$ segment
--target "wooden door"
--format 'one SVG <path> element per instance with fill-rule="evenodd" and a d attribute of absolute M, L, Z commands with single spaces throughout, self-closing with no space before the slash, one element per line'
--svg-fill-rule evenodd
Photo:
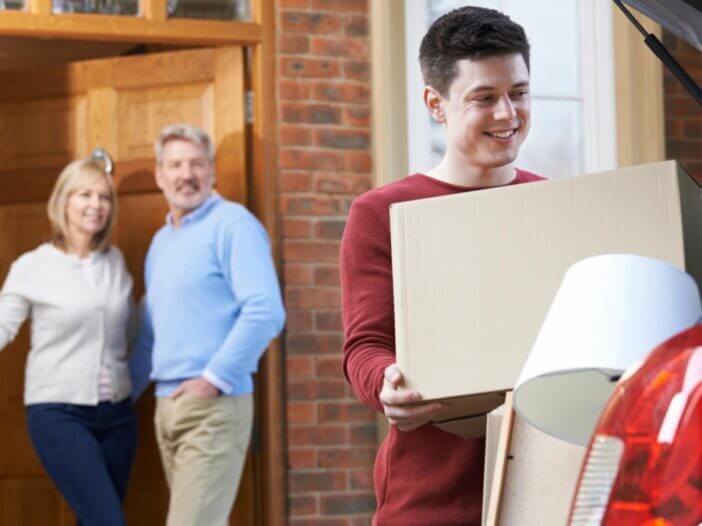
<path fill-rule="evenodd" d="M 134 279 L 137 298 L 143 293 L 142 269 L 144 256 L 153 233 L 165 222 L 166 204 L 153 181 L 153 142 L 163 125 L 186 121 L 200 126 L 210 133 L 216 144 L 217 190 L 226 197 L 244 203 L 247 194 L 244 107 L 244 55 L 241 47 L 172 52 L 74 63 L 42 69 L 17 70 L 0 75 L 0 277 L 3 281 L 13 259 L 49 238 L 45 204 L 55 179 L 64 164 L 103 146 L 116 160 L 115 182 L 119 193 L 119 215 L 113 241 L 122 249 Z M 73 524 L 72 514 L 45 475 L 28 441 L 22 400 L 23 374 L 28 341 L 26 325 L 14 343 L 0 354 L 0 526 L 53 526 Z M 139 403 L 139 448 L 126 503 L 129 526 L 164 525 L 168 496 L 153 432 L 153 397 L 150 390 Z M 254 524 L 254 475 L 249 458 L 232 521 L 238 525 Z"/>

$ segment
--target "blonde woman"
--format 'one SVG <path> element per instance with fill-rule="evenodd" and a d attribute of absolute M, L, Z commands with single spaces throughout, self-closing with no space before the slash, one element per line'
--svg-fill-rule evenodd
<path fill-rule="evenodd" d="M 121 506 L 136 447 L 136 421 L 130 397 L 131 389 L 127 365 L 127 332 L 132 284 L 121 253 L 108 242 L 116 212 L 116 193 L 110 177 L 94 160 L 79 160 L 68 165 L 58 177 L 47 207 L 53 233 L 52 240 L 21 256 L 13 263 L 0 294 L 0 349 L 12 341 L 24 320 L 31 316 L 31 348 L 26 363 L 24 396 L 29 433 L 35 449 L 47 472 L 77 515 L 79 526 L 124 526 L 125 520 Z"/>

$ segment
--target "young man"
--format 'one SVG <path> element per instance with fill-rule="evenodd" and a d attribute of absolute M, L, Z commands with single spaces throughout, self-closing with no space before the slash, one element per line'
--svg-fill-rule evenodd
<path fill-rule="evenodd" d="M 144 319 L 131 362 L 135 393 L 141 393 L 149 377 L 156 382 L 156 435 L 164 469 L 171 493 L 167 526 L 225 526 L 235 499 L 253 422 L 252 379 L 260 357 L 272 339 L 281 331 L 285 317 L 277 278 L 270 254 L 267 234 L 256 218 L 242 206 L 224 199 L 212 191 L 215 180 L 213 147 L 209 135 L 191 125 L 174 125 L 163 129 L 156 144 L 156 181 L 171 209 L 166 224 L 155 235 L 148 252 L 145 265 L 146 297 Z"/>
<path fill-rule="evenodd" d="M 422 399 L 421 393 L 402 389 L 402 373 L 395 364 L 394 331 L 389 215 L 391 203 L 541 180 L 538 176 L 514 168 L 513 163 L 526 136 L 530 118 L 529 75 L 529 45 L 523 29 L 498 11 L 466 6 L 442 16 L 431 27 L 421 43 L 420 60 L 425 83 L 424 101 L 433 119 L 445 125 L 447 152 L 439 165 L 425 174 L 415 174 L 362 195 L 352 205 L 341 246 L 342 305 L 346 340 L 344 346 L 344 371 L 357 396 L 365 403 L 385 413 L 391 424 L 390 433 L 377 454 L 374 477 L 377 506 L 374 525 L 430 526 L 480 525 L 484 453 L 484 439 L 464 440 L 428 424 L 445 410 L 439 402 L 407 406 Z"/>

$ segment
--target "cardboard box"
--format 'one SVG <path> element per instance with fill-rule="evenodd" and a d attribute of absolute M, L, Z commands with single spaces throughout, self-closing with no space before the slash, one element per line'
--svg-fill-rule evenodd
<path fill-rule="evenodd" d="M 687 270 L 700 282 L 702 275 L 702 198 L 699 186 L 673 161 L 563 179 L 512 186 L 395 204 L 390 210 L 394 290 L 397 362 L 405 378 L 404 387 L 418 390 L 426 400 L 442 400 L 450 406 L 450 419 L 483 415 L 503 403 L 500 395 L 513 387 L 564 274 L 570 265 L 588 256 L 610 253 L 632 253 L 657 258 Z"/>
<path fill-rule="evenodd" d="M 498 449 L 504 414 L 502 406 L 487 415 L 486 453 L 483 504 L 483 526 L 561 526 L 567 523 L 570 507 L 580 473 L 580 469 L 587 450 L 583 447 L 562 441 L 546 434 L 530 425 L 517 414 L 513 415 L 513 422 L 503 477 L 503 487 L 497 501 L 499 511 L 493 524 L 488 524 L 490 515 L 488 508 L 493 492 L 498 490 L 493 478 L 501 475 L 494 472 L 500 453 Z"/>

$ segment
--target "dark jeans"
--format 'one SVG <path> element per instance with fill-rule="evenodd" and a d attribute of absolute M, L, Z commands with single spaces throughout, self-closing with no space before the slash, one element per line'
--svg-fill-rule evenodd
<path fill-rule="evenodd" d="M 125 526 L 125 519 L 121 504 L 126 492 L 126 487 L 136 448 L 137 438 L 136 419 L 132 402 L 128 399 L 119 403 L 103 402 L 96 406 L 89 406 L 59 403 L 42 403 L 27 406 L 27 424 L 33 445 L 45 469 L 78 517 L 78 526 Z"/>

